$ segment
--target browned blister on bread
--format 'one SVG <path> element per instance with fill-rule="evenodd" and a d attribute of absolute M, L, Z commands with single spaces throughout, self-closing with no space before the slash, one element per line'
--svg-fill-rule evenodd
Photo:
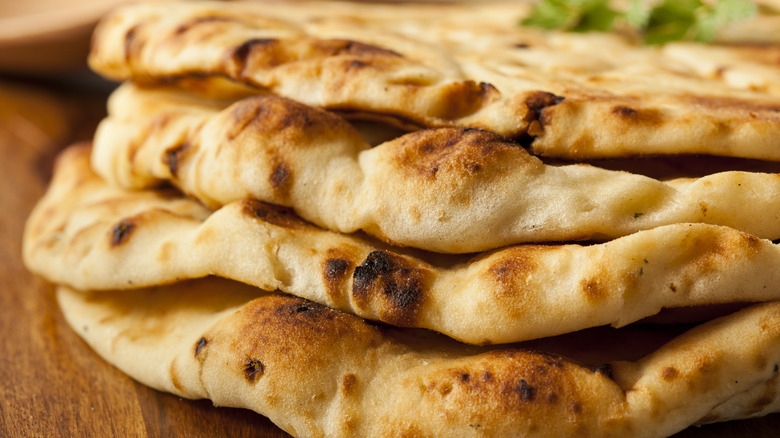
<path fill-rule="evenodd" d="M 133 5 L 119 10 L 103 20 L 94 37 L 90 64 L 96 71 L 111 78 L 149 83 L 176 83 L 204 94 L 231 97 L 252 92 L 271 92 L 308 104 L 359 116 L 389 120 L 406 128 L 455 126 L 485 129 L 527 142 L 536 154 L 572 159 L 691 153 L 780 160 L 775 140 L 780 134 L 780 69 L 775 61 L 776 38 L 746 43 L 739 30 L 724 32 L 718 44 L 672 43 L 662 46 L 644 46 L 619 34 L 549 32 L 518 25 L 530 8 L 527 2 L 432 5 L 408 3 L 353 6 L 347 3 L 217 3 L 200 2 Z M 754 22 L 770 21 L 777 27 L 778 17 L 759 16 Z"/>
<path fill-rule="evenodd" d="M 242 13 L 220 4 L 204 4 L 202 9 L 189 11 L 179 5 L 168 5 L 163 9 L 146 8 L 141 14 L 130 17 L 119 14 L 106 18 L 102 30 L 93 37 L 91 65 L 114 79 L 132 78 L 140 82 L 184 82 L 206 94 L 228 96 L 246 91 L 246 87 L 229 84 L 213 77 L 226 77 L 252 88 L 286 94 L 284 89 L 299 100 L 344 111 L 373 113 L 406 126 L 442 125 L 481 111 L 498 95 L 493 86 L 464 78 L 456 63 L 434 48 L 426 48 L 403 36 L 383 35 L 379 38 L 355 40 L 360 35 L 356 31 L 340 36 L 311 35 L 294 17 L 305 11 L 300 4 L 289 10 L 289 5 L 277 4 L 283 10 L 264 16 Z M 512 121 L 507 113 L 507 130 L 523 126 L 522 117 Z M 172 68 L 151 65 L 167 59 L 177 65 Z M 402 53 L 394 49 L 399 44 L 404 49 Z M 310 17 L 315 25 L 319 17 Z M 196 75 L 203 80 L 191 80 Z"/>
<path fill-rule="evenodd" d="M 117 9 L 103 19 L 94 35 L 89 63 L 98 74 L 126 82 L 110 97 L 108 115 L 96 132 L 94 144 L 69 148 L 59 157 L 51 185 L 30 216 L 23 238 L 23 258 L 30 270 L 57 285 L 57 297 L 67 321 L 102 357 L 141 383 L 184 397 L 255 410 L 295 436 L 386 436 L 665 437 L 693 425 L 764 415 L 780 410 L 780 246 L 772 241 L 780 239 L 780 70 L 775 16 L 761 15 L 747 23 L 771 30 L 760 36 L 732 25 L 711 44 L 681 42 L 645 47 L 623 33 L 563 33 L 520 26 L 531 5 L 526 2 L 356 4 L 336 2 L 205 2 L 138 3 Z"/>
<path fill-rule="evenodd" d="M 144 384 L 188 398 L 210 398 L 216 405 L 249 408 L 269 417 L 277 425 L 296 436 L 493 436 L 564 437 L 598 436 L 663 437 L 704 420 L 739 418 L 745 411 L 722 412 L 718 406 L 760 402 L 761 389 L 774 385 L 780 360 L 780 311 L 777 304 L 762 304 L 698 327 L 670 341 L 652 329 L 636 327 L 619 336 L 597 331 L 550 339 L 531 345 L 518 344 L 494 350 L 464 345 L 424 332 L 377 326 L 355 317 L 298 298 L 264 293 L 251 287 L 219 279 L 207 279 L 137 291 L 79 292 L 61 286 L 57 296 L 69 323 L 104 358 Z M 589 351 L 584 345 L 597 344 L 601 335 L 623 340 Z"/>
<path fill-rule="evenodd" d="M 213 209 L 247 197 L 292 208 L 303 218 L 322 227 L 348 233 L 362 230 L 393 244 L 449 253 L 477 252 L 516 243 L 608 239 L 672 223 L 705 223 L 728 226 L 768 239 L 780 238 L 780 179 L 776 174 L 740 171 L 723 171 L 697 178 L 680 178 L 662 181 L 642 175 L 581 164 L 554 165 L 545 163 L 514 142 L 492 132 L 468 128 L 438 128 L 408 133 L 371 147 L 354 127 L 335 114 L 272 95 L 249 97 L 236 102 L 204 100 L 170 89 L 142 89 L 126 84 L 111 97 L 109 113 L 96 132 L 92 166 L 107 181 L 130 189 L 147 188 L 168 180 Z"/>
<path fill-rule="evenodd" d="M 701 224 L 676 224 L 643 231 L 599 245 L 518 245 L 472 256 L 444 257 L 423 253 L 414 254 L 361 237 L 326 231 L 302 220 L 289 209 L 249 199 L 234 202 L 212 212 L 190 198 L 159 191 L 125 191 L 105 183 L 89 169 L 89 148 L 71 148 L 60 159 L 51 188 L 31 216 L 24 237 L 24 258 L 30 269 L 50 280 L 83 290 L 126 289 L 172 283 L 183 279 L 217 275 L 271 290 L 277 289 L 367 318 L 401 326 L 429 328 L 466 342 L 478 344 L 511 342 L 554 335 L 606 324 L 621 326 L 652 315 L 664 308 L 776 300 L 779 296 L 780 246 L 731 228 Z"/>

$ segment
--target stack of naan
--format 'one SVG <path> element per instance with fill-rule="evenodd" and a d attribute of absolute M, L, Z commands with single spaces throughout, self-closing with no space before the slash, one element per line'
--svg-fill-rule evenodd
<path fill-rule="evenodd" d="M 518 26 L 530 7 L 526 3 L 412 4 L 155 2 L 127 6 L 104 18 L 95 34 L 90 61 L 94 71 L 123 83 L 114 93 L 92 144 L 71 147 L 60 156 L 49 190 L 30 217 L 23 244 L 28 268 L 58 285 L 58 300 L 69 323 L 102 357 L 142 383 L 189 398 L 210 398 L 217 405 L 250 408 L 296 436 L 667 436 L 692 425 L 765 415 L 780 410 L 780 245 L 780 159 L 780 75 L 778 35 L 733 28 L 718 44 L 683 43 L 647 47 L 615 33 L 561 33 Z"/>

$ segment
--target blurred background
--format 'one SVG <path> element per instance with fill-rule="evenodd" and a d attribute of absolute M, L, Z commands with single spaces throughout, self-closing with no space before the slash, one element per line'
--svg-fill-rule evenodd
<path fill-rule="evenodd" d="M 138 385 L 102 361 L 67 327 L 54 302 L 52 286 L 29 274 L 21 262 L 21 237 L 27 215 L 45 190 L 56 154 L 70 143 L 90 140 L 97 124 L 104 115 L 106 97 L 116 85 L 88 71 L 86 60 L 91 33 L 98 19 L 113 7 L 132 0 L 0 0 L 0 173 L 2 180 L 0 191 L 0 356 L 0 436 L 258 436 L 286 436 L 263 417 L 244 410 L 214 409 L 208 401 L 191 402 Z M 777 436 L 780 416 L 775 415 L 762 419 L 687 429 L 677 437 Z M 778 5 L 780 0 L 764 0 Z"/>
<path fill-rule="evenodd" d="M 111 8 L 129 0 L 2 0 L 0 4 L 0 69 L 3 73 L 28 74 L 47 76 L 74 72 L 86 69 L 85 59 L 89 44 L 90 34 L 97 20 Z"/>

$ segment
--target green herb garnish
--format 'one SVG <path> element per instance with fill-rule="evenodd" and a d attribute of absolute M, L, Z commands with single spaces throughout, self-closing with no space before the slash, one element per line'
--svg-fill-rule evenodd
<path fill-rule="evenodd" d="M 719 29 L 730 23 L 750 18 L 757 13 L 757 6 L 752 1 L 742 0 L 660 0 L 656 1 L 640 0 L 631 0 L 627 8 L 620 10 L 613 8 L 611 0 L 541 0 L 534 8 L 529 16 L 522 21 L 522 25 L 577 32 L 616 30 L 620 28 L 634 30 L 646 44 L 658 44 L 679 40 L 691 40 L 703 42 L 712 40 Z"/>
<path fill-rule="evenodd" d="M 619 15 L 609 7 L 608 0 L 541 0 L 534 8 L 530 16 L 525 19 L 521 24 L 548 29 L 561 29 L 571 31 L 606 31 L 612 29 L 614 19 Z"/>

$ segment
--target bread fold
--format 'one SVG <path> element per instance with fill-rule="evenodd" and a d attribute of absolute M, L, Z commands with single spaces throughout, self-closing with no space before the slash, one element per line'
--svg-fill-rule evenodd
<path fill-rule="evenodd" d="M 145 90 L 126 84 L 112 96 L 109 106 L 110 115 L 97 130 L 92 162 L 96 172 L 109 182 L 129 189 L 149 188 L 169 181 L 213 209 L 247 197 L 292 208 L 303 218 L 322 227 L 348 234 L 361 230 L 393 244 L 446 253 L 472 253 L 514 244 L 614 238 L 664 225 L 679 223 L 705 223 L 728 226 L 768 239 L 780 239 L 780 177 L 774 173 L 724 171 L 698 178 L 679 178 L 663 181 L 638 174 L 580 164 L 547 165 L 514 142 L 488 131 L 442 128 L 409 133 L 371 148 L 356 129 L 336 115 L 283 98 L 268 95 L 246 98 L 223 108 L 229 102 L 199 101 L 189 95 L 167 89 Z"/>
<path fill-rule="evenodd" d="M 399 326 L 431 329 L 468 343 L 483 344 L 513 342 L 560 334 L 607 324 L 621 326 L 658 313 L 661 309 L 776 300 L 780 294 L 780 245 L 725 227 L 700 224 L 676 224 L 640 232 L 602 244 L 519 245 L 469 257 L 446 258 L 432 254 L 407 252 L 358 236 L 325 231 L 303 221 L 288 209 L 250 199 L 232 203 L 212 212 L 198 203 L 171 191 L 126 191 L 105 183 L 89 169 L 89 146 L 70 148 L 60 157 L 50 189 L 31 215 L 24 236 L 24 256 L 28 267 L 49 280 L 83 290 L 132 289 L 215 275 L 239 281 L 267 290 L 279 290 L 373 320 Z"/>
<path fill-rule="evenodd" d="M 276 425 L 296 436 L 491 436 L 562 437 L 586 435 L 640 437 L 664 437 L 706 418 L 722 420 L 751 414 L 750 409 L 723 410 L 718 408 L 732 404 L 763 407 L 776 402 L 754 388 L 776 385 L 780 355 L 780 304 L 761 304 L 690 330 L 654 349 L 639 350 L 640 358 L 625 357 L 626 345 L 617 344 L 600 348 L 599 355 L 571 345 L 564 335 L 530 346 L 519 344 L 496 349 L 467 346 L 430 333 L 377 326 L 356 317 L 294 297 L 264 293 L 252 287 L 220 279 L 210 278 L 141 290 L 85 293 L 59 287 L 58 299 L 68 322 L 101 356 L 132 377 L 149 386 L 189 398 L 210 398 L 216 405 L 249 408 L 269 417 Z M 656 330 L 636 326 L 622 339 L 628 343 L 659 342 Z M 591 333 L 590 343 L 597 344 L 601 333 Z"/>

